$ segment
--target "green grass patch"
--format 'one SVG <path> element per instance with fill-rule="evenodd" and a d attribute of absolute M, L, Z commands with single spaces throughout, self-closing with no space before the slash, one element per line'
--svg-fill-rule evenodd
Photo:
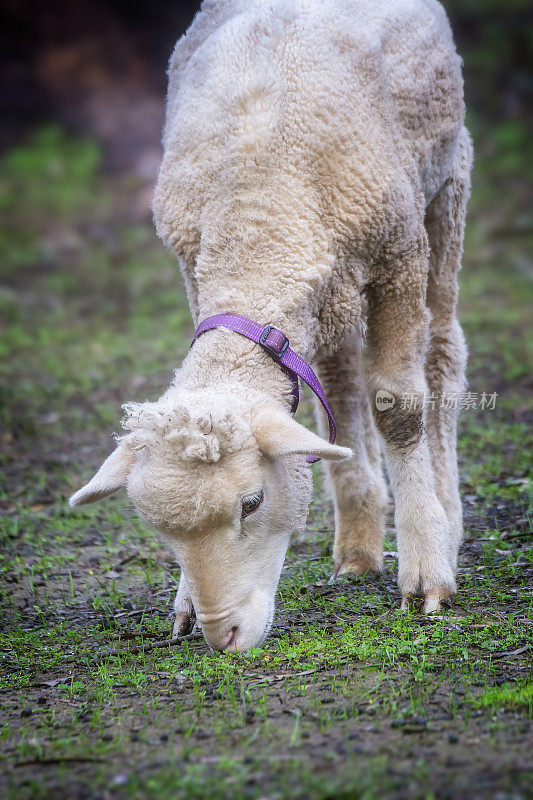
<path fill-rule="evenodd" d="M 513 685 L 508 684 L 495 688 L 491 689 L 476 697 L 473 701 L 473 705 L 478 708 L 485 708 L 493 710 L 502 709 L 507 709 L 525 711 L 530 717 L 533 716 L 533 687 L 532 683 Z"/>

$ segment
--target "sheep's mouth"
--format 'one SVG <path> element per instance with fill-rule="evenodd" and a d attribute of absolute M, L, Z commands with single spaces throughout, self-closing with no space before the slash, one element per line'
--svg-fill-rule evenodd
<path fill-rule="evenodd" d="M 272 626 L 275 610 L 274 604 L 272 605 L 269 611 L 268 617 L 260 637 L 255 644 L 249 646 L 251 647 L 261 647 L 264 643 L 267 638 Z M 218 652 L 206 641 L 207 644 L 212 653 Z M 197 628 L 202 629 L 201 623 L 196 620 L 195 623 Z M 205 640 L 205 634 L 204 637 Z"/>

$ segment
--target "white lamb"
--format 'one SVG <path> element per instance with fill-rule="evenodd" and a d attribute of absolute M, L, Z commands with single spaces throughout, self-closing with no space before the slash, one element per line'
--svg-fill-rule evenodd
<path fill-rule="evenodd" d="M 335 508 L 334 574 L 381 570 L 386 496 L 379 455 L 383 444 L 395 503 L 399 564 L 398 580 L 404 608 L 412 595 L 423 595 L 425 612 L 431 612 L 455 592 L 455 571 L 462 524 L 456 461 L 456 405 L 446 395 L 463 390 L 466 349 L 455 313 L 472 147 L 465 127 L 461 67 L 443 8 L 434 0 L 207 0 L 171 57 L 163 159 L 153 202 L 158 233 L 179 258 L 195 324 L 217 313 L 234 313 L 283 330 L 295 352 L 314 363 L 338 425 L 338 447 L 295 423 L 291 415 L 291 380 L 263 347 L 221 326 L 200 336 L 167 391 L 158 402 L 127 405 L 126 435 L 90 482 L 70 499 L 73 505 L 94 501 L 125 487 L 140 514 L 171 540 L 182 570 L 176 604 L 175 634 L 189 630 L 195 615 L 211 648 L 242 651 L 263 641 L 272 623 L 275 593 L 290 535 L 304 528 L 313 484 L 304 454 L 327 458 Z M 423 408 L 427 391 L 433 400 Z"/>

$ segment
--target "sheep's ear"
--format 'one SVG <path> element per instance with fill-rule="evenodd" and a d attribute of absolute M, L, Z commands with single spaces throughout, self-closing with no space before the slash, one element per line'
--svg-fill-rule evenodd
<path fill-rule="evenodd" d="M 104 462 L 98 471 L 88 483 L 70 497 L 69 503 L 71 507 L 93 502 L 106 497 L 124 487 L 131 468 L 135 460 L 135 453 L 129 448 L 123 444 L 119 444 L 115 450 Z"/>
<path fill-rule="evenodd" d="M 256 414 L 252 427 L 261 452 L 271 457 L 275 457 L 292 454 L 307 454 L 328 460 L 337 461 L 346 460 L 354 454 L 351 449 L 331 444 L 315 434 L 297 422 L 285 412 L 275 409 L 263 409 Z"/>

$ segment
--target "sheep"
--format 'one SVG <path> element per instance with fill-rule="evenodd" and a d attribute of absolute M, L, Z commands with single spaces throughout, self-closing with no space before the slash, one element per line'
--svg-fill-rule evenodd
<path fill-rule="evenodd" d="M 211 649 L 239 651 L 262 644 L 272 624 L 275 594 L 290 537 L 304 530 L 313 486 L 305 455 L 325 459 L 335 507 L 334 576 L 381 571 L 387 497 L 381 464 L 383 449 L 395 503 L 401 607 L 421 595 L 425 612 L 431 613 L 456 592 L 455 574 L 462 527 L 456 456 L 457 408 L 443 399 L 464 389 L 466 346 L 455 313 L 472 150 L 464 119 L 461 65 L 444 11 L 436 0 L 206 0 L 171 56 L 163 157 L 152 203 L 158 234 L 179 260 L 195 325 L 217 313 L 237 314 L 284 331 L 293 350 L 314 364 L 338 425 L 338 445 L 309 431 L 291 417 L 292 385 L 288 375 L 263 347 L 221 326 L 198 337 L 166 393 L 158 401 L 126 405 L 125 434 L 95 476 L 70 499 L 73 506 L 97 500 L 125 487 L 138 512 L 171 542 L 181 569 L 174 634 L 188 632 L 196 618 Z M 325 435 L 325 420 L 317 402 L 318 429 Z"/>

